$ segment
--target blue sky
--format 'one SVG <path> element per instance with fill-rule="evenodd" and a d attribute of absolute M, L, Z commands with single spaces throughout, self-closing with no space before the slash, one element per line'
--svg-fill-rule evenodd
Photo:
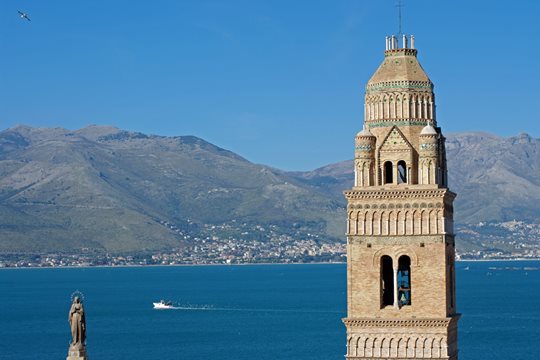
<path fill-rule="evenodd" d="M 364 85 L 383 59 L 384 36 L 397 32 L 396 0 L 249 0 L 189 0 L 180 1 L 94 0 L 90 1 L 56 0 L 1 0 L 0 5 L 0 130 L 19 124 L 77 129 L 90 124 L 113 125 L 123 129 L 162 135 L 195 135 L 238 153 L 251 161 L 289 170 L 306 170 L 353 157 L 353 135 L 361 129 Z M 540 118 L 537 113 L 540 80 L 538 30 L 540 1 L 407 0 L 403 9 L 403 32 L 415 35 L 420 61 L 435 85 L 438 121 L 444 132 L 484 131 L 510 137 L 523 131 L 540 138 Z M 17 9 L 27 12 L 33 21 L 27 22 L 18 18 Z"/>

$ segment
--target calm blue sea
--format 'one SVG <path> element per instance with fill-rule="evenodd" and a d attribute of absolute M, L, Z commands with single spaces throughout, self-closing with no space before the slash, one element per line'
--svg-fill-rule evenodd
<path fill-rule="evenodd" d="M 317 360 L 342 359 L 345 352 L 345 329 L 341 321 L 346 309 L 346 265 L 279 265 L 115 268 L 0 270 L 0 360 L 56 360 L 65 359 L 70 335 L 67 320 L 71 293 L 78 288 L 84 293 L 88 332 L 88 352 L 91 360 L 108 359 L 173 359 L 254 360 L 274 359 Z M 463 315 L 460 325 L 460 359 L 521 360 L 540 359 L 537 349 L 540 338 L 540 271 L 523 269 L 527 267 L 540 267 L 540 261 L 532 262 L 478 262 L 457 264 L 458 308 Z M 152 310 L 152 302 L 162 298 L 173 300 L 181 309 L 166 311 Z"/>

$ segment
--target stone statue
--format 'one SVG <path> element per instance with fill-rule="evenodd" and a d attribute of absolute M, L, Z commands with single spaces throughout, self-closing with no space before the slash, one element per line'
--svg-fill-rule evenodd
<path fill-rule="evenodd" d="M 85 346 L 86 340 L 86 325 L 84 308 L 80 297 L 75 295 L 69 312 L 68 319 L 71 330 L 72 339 L 69 347 L 67 360 L 80 360 L 87 359 Z"/>
<path fill-rule="evenodd" d="M 78 296 L 76 296 L 73 301 L 69 314 L 68 320 L 71 328 L 71 332 L 72 336 L 71 346 L 83 347 L 85 343 L 85 337 L 86 327 L 85 320 L 84 309 L 83 305 Z"/>

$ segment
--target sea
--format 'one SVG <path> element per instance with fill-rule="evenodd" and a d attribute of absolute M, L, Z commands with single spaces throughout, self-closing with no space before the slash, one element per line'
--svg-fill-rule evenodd
<path fill-rule="evenodd" d="M 342 318 L 346 316 L 346 266 L 342 264 L 308 264 L 302 265 L 175 266 L 152 267 L 13 269 L 0 269 L 0 360 L 57 360 L 66 358 L 69 339 L 68 313 L 73 291 L 83 292 L 87 326 L 87 352 L 90 360 L 195 359 L 261 360 L 272 359 L 319 360 L 344 359 L 346 336 Z M 458 309 L 462 316 L 459 325 L 459 359 L 522 360 L 539 359 L 540 323 L 540 261 L 513 261 L 509 262 L 460 262 L 456 264 Z M 176 307 L 172 310 L 153 310 L 152 303 L 161 299 L 171 300 Z"/>

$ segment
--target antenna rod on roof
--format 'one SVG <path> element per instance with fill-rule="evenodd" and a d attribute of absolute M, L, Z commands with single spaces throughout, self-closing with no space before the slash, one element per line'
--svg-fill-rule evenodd
<path fill-rule="evenodd" d="M 401 1 L 402 0 L 398 0 L 396 6 L 398 9 L 398 24 L 399 26 L 397 36 L 398 34 L 398 38 L 401 35 L 403 35 L 402 30 L 402 9 L 404 6 Z"/>

